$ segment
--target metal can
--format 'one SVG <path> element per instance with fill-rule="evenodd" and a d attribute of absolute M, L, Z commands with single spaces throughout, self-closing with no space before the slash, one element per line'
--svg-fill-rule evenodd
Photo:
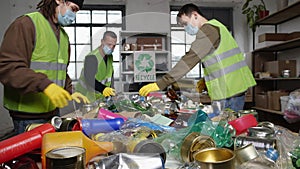
<path fill-rule="evenodd" d="M 31 123 L 33 124 L 28 124 L 25 129 L 26 132 L 31 130 L 39 126 L 43 125 L 43 123 Z"/>
<path fill-rule="evenodd" d="M 85 169 L 85 149 L 80 147 L 62 147 L 64 148 L 60 148 L 54 149 L 46 153 L 46 169 Z"/>
<path fill-rule="evenodd" d="M 182 143 L 180 152 L 182 160 L 185 162 L 190 162 L 194 161 L 194 157 L 193 156 L 199 151 L 203 149 L 216 146 L 214 141 L 211 137 L 203 135 L 198 134 L 200 133 L 193 132 L 186 136 Z"/>
<path fill-rule="evenodd" d="M 277 149 L 277 140 L 274 138 L 267 138 L 269 139 L 263 138 L 254 137 L 244 136 L 240 136 L 236 137 L 232 137 L 234 138 L 234 147 L 240 147 L 245 146 L 252 143 L 254 147 L 258 150 L 267 150 L 268 148 L 272 148 Z"/>

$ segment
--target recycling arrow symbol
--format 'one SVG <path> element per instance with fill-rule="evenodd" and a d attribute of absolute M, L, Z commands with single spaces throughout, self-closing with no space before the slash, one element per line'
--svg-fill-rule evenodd
<path fill-rule="evenodd" d="M 144 71 L 148 73 L 149 72 L 153 69 L 154 63 L 152 59 L 151 60 L 151 55 L 147 54 L 140 54 L 135 62 L 135 64 L 136 68 L 140 71 Z"/>

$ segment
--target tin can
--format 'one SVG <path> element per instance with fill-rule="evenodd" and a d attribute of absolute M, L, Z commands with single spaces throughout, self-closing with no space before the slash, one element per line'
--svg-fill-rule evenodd
<path fill-rule="evenodd" d="M 194 161 L 194 156 L 197 152 L 202 150 L 203 149 L 216 146 L 214 141 L 211 137 L 203 135 L 198 134 L 200 133 L 193 132 L 186 136 L 182 143 L 180 152 L 182 160 L 185 162 L 190 162 Z"/>
<path fill-rule="evenodd" d="M 31 123 L 33 124 L 28 124 L 25 129 L 26 132 L 31 130 L 39 126 L 43 125 L 43 123 Z"/>
<path fill-rule="evenodd" d="M 60 148 L 54 149 L 46 153 L 46 169 L 85 169 L 85 149 L 80 147 L 62 147 L 64 148 Z"/>
<path fill-rule="evenodd" d="M 267 138 L 269 139 L 263 138 L 254 137 L 244 136 L 239 136 L 237 137 L 233 137 L 234 139 L 234 147 L 240 147 L 245 146 L 249 144 L 253 144 L 254 147 L 258 150 L 267 150 L 268 148 L 272 148 L 277 149 L 277 140 L 274 138 Z"/>
<path fill-rule="evenodd" d="M 252 137 L 267 138 L 274 138 L 275 132 L 272 128 L 261 126 L 258 126 L 254 127 L 250 127 L 248 130 L 248 136 Z"/>

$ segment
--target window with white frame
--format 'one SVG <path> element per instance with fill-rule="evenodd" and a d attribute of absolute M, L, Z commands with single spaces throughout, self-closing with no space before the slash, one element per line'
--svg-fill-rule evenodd
<path fill-rule="evenodd" d="M 124 6 L 113 6 L 85 5 L 82 10 L 78 11 L 76 15 L 76 20 L 74 24 L 65 27 L 66 32 L 68 33 L 71 47 L 71 51 L 70 62 L 68 69 L 68 73 L 73 82 L 77 83 L 76 82 L 80 76 L 81 71 L 84 63 L 84 59 L 87 54 L 98 47 L 100 45 L 103 34 L 107 30 L 115 32 L 118 37 L 117 44 L 113 53 L 114 78 L 119 78 L 119 32 L 124 29 L 123 26 L 124 10 Z"/>

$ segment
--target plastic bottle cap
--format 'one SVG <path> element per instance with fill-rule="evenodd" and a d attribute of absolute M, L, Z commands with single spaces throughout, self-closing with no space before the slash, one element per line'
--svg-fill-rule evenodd
<path fill-rule="evenodd" d="M 278 160 L 279 155 L 278 151 L 276 149 L 272 148 L 268 148 L 265 155 L 268 156 L 266 157 L 270 159 L 275 162 L 276 162 L 277 158 Z"/>

